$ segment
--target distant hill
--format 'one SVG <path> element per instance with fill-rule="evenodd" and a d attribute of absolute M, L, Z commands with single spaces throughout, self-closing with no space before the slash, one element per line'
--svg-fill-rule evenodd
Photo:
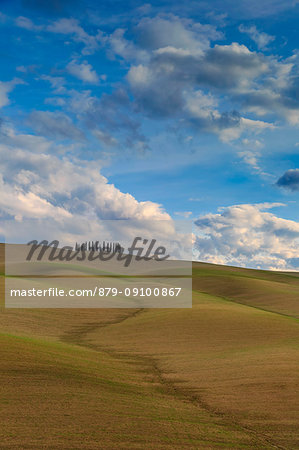
<path fill-rule="evenodd" d="M 299 318 L 299 272 L 284 272 L 247 269 L 203 263 L 193 263 L 193 289 L 202 292 L 222 297 L 226 299 L 262 309 L 292 316 Z"/>

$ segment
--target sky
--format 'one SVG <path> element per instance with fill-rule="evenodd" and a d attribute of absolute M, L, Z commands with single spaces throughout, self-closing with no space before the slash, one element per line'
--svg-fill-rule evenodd
<path fill-rule="evenodd" d="M 299 270 L 299 83 L 298 0 L 242 0 L 238 2 L 227 0 L 177 2 L 164 0 L 145 3 L 139 1 L 51 0 L 0 0 L 1 61 L 0 78 L 0 234 L 9 242 L 24 242 L 35 233 L 39 238 L 54 229 L 58 235 L 71 240 L 83 234 L 95 238 L 101 219 L 126 219 L 172 221 L 187 220 L 193 223 L 193 259 L 214 263 L 275 270 Z"/>

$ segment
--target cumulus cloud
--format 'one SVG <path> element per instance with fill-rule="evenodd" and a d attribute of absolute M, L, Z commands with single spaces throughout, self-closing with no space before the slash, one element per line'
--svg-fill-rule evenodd
<path fill-rule="evenodd" d="M 195 222 L 197 229 L 194 248 L 196 257 L 200 260 L 212 263 L 225 264 L 255 268 L 280 269 L 296 269 L 293 259 L 298 257 L 299 247 L 299 223 L 278 217 L 267 210 L 282 204 L 263 203 L 265 204 L 249 204 L 237 205 L 221 208 L 218 213 L 206 215 L 198 218 Z"/>
<path fill-rule="evenodd" d="M 8 241 L 17 241 L 32 237 L 32 228 L 31 219 L 39 220 L 34 225 L 37 238 L 42 237 L 50 230 L 59 238 L 67 235 L 71 243 L 75 242 L 76 236 L 97 236 L 100 232 L 100 219 L 127 219 L 131 218 L 138 221 L 159 220 L 168 222 L 172 229 L 170 217 L 159 204 L 148 201 L 138 202 L 131 194 L 123 193 L 107 180 L 100 172 L 100 165 L 95 161 L 87 161 L 79 160 L 74 156 L 59 157 L 58 152 L 54 153 L 52 146 L 58 144 L 52 144 L 43 138 L 29 135 L 21 135 L 11 130 L 6 130 L 5 139 L 1 139 L 0 151 L 1 167 L 0 183 L 1 187 L 0 210 L 1 221 Z M 44 143 L 43 152 L 40 147 L 40 138 Z M 9 157 L 13 151 L 14 158 Z M 20 225 L 23 229 L 20 235 Z"/>
<path fill-rule="evenodd" d="M 103 33 L 98 34 L 99 38 L 102 45 L 106 46 L 108 50 L 108 55 L 113 59 L 116 55 L 128 60 L 143 59 L 147 59 L 147 52 L 141 49 L 136 48 L 133 42 L 126 39 L 124 35 L 126 30 L 118 28 L 111 35 L 107 35 Z"/>
<path fill-rule="evenodd" d="M 136 44 L 131 40 L 126 39 L 125 34 L 126 30 L 122 28 L 116 29 L 110 36 L 103 33 L 99 35 L 102 44 L 104 44 L 109 48 L 111 52 L 129 61 L 136 60 L 148 60 L 150 53 L 164 48 L 179 49 L 183 52 L 201 54 L 209 46 L 210 40 L 220 39 L 224 38 L 222 32 L 216 30 L 215 26 L 211 25 L 203 25 L 199 23 L 195 23 L 189 19 L 183 19 L 174 15 L 170 15 L 166 17 L 160 16 L 153 18 L 145 18 L 141 19 L 133 31 L 136 37 Z"/>
<path fill-rule="evenodd" d="M 72 217 L 71 214 L 63 208 L 59 206 L 55 206 L 45 199 L 37 195 L 33 192 L 27 192 L 15 186 L 12 186 L 4 182 L 2 176 L 0 178 L 0 187 L 2 192 L 6 191 L 1 197 L 0 204 L 1 212 L 4 212 L 9 215 L 12 215 L 17 222 L 21 221 L 25 218 L 34 219 L 43 219 L 45 220 L 54 216 L 58 222 L 64 219 Z M 25 181 L 24 174 L 20 173 L 20 175 L 18 179 L 21 183 Z M 26 185 L 30 179 L 27 176 Z"/>
<path fill-rule="evenodd" d="M 59 140 L 71 139 L 72 140 L 82 141 L 84 138 L 83 132 L 76 127 L 71 120 L 67 115 L 61 112 L 37 111 L 33 111 L 28 118 L 28 123 L 36 132 L 42 136 L 44 136 Z"/>
<path fill-rule="evenodd" d="M 278 119 L 285 119 L 294 126 L 299 122 L 299 106 L 296 93 L 298 89 L 297 60 L 296 55 L 286 60 L 279 60 L 273 56 L 267 56 L 260 52 L 250 51 L 245 45 L 235 42 L 224 45 L 218 43 L 213 46 L 212 42 L 222 37 L 215 28 L 171 15 L 142 19 L 131 32 L 133 39 L 128 40 L 124 29 L 117 30 L 109 36 L 103 34 L 102 42 L 111 52 L 125 59 L 130 66 L 127 74 L 127 78 L 137 109 L 150 117 L 171 118 L 179 119 L 180 126 L 196 125 L 197 129 L 217 134 L 224 140 L 238 139 L 242 134 L 259 132 L 271 126 Z M 272 40 L 272 36 L 259 32 L 254 26 L 246 28 L 243 24 L 240 31 L 248 33 L 256 41 L 259 48 L 263 48 Z M 227 95 L 236 108 L 231 110 L 227 109 Z M 252 114 L 259 116 L 268 116 L 267 121 L 255 120 Z"/>
<path fill-rule="evenodd" d="M 278 179 L 278 180 L 276 184 L 279 188 L 280 187 L 291 190 L 292 191 L 299 191 L 299 169 L 291 169 L 287 171 Z"/>
<path fill-rule="evenodd" d="M 265 49 L 269 43 L 275 40 L 275 37 L 263 32 L 258 31 L 255 25 L 254 25 L 247 27 L 242 24 L 239 27 L 239 31 L 246 34 L 256 43 L 258 48 L 261 49 Z"/>
<path fill-rule="evenodd" d="M 47 26 L 46 30 L 50 32 L 58 34 L 69 35 L 77 42 L 83 43 L 84 47 L 82 53 L 86 55 L 94 53 L 98 49 L 99 41 L 101 34 L 93 35 L 88 34 L 83 28 L 80 24 L 78 20 L 73 18 L 62 18 L 53 22 Z"/>
<path fill-rule="evenodd" d="M 170 46 L 171 33 L 166 40 L 154 38 L 154 44 L 148 61 L 143 61 L 138 64 L 133 63 L 128 72 L 127 78 L 139 109 L 151 117 L 178 118 L 182 115 L 183 123 L 195 126 L 197 129 L 218 134 L 223 141 L 238 139 L 245 132 L 258 133 L 267 128 L 274 128 L 271 123 L 247 118 L 237 111 L 223 110 L 221 95 L 227 94 L 241 102 L 248 91 L 252 88 L 257 86 L 257 80 L 270 76 L 272 62 L 267 60 L 263 55 L 249 50 L 246 46 L 235 43 L 228 45 L 216 45 L 211 48 L 206 44 L 202 46 L 200 40 L 195 46 L 196 39 L 186 39 L 183 45 L 174 40 Z M 155 48 L 161 44 L 167 46 Z M 146 42 L 151 39 L 148 36 Z"/>
<path fill-rule="evenodd" d="M 127 77 L 139 107 L 145 112 L 152 116 L 158 115 L 164 117 L 168 117 L 175 116 L 186 104 L 185 98 L 189 99 L 193 97 L 192 92 L 196 84 L 197 68 L 193 72 L 194 62 L 193 57 L 191 57 L 180 50 L 176 51 L 172 48 L 168 47 L 161 52 L 156 52 L 148 65 L 141 64 L 132 66 L 129 71 Z M 206 96 L 204 99 L 202 95 L 201 101 L 205 99 L 204 111 L 212 107 L 214 102 Z M 200 105 L 196 110 L 200 112 Z M 190 101 L 191 107 L 194 102 Z"/>
<path fill-rule="evenodd" d="M 229 45 L 218 45 L 208 50 L 202 55 L 196 55 L 171 47 L 167 47 L 153 53 L 150 63 L 146 64 L 133 65 L 128 72 L 128 80 L 137 99 L 141 105 L 154 113 L 167 113 L 171 111 L 177 112 L 183 103 L 183 95 L 186 90 L 190 92 L 197 87 L 212 89 L 214 93 L 225 92 L 237 93 L 241 92 L 255 80 L 269 71 L 269 66 L 263 56 L 249 50 L 243 45 L 235 43 Z M 168 110 L 164 105 L 168 103 Z"/>
<path fill-rule="evenodd" d="M 70 74 L 79 79 L 85 82 L 89 83 L 96 84 L 99 82 L 99 78 L 96 72 L 92 67 L 86 60 L 82 63 L 78 63 L 77 61 L 73 60 L 67 65 L 67 70 Z"/>
<path fill-rule="evenodd" d="M 0 129 L 1 145 L 4 145 L 7 150 L 8 150 L 6 155 L 3 151 L 2 156 L 3 162 L 8 161 L 12 153 L 17 149 L 28 150 L 32 152 L 36 152 L 42 153 L 51 151 L 51 142 L 45 138 L 41 136 L 37 136 L 32 134 L 25 134 L 16 132 L 13 127 L 6 123 L 2 123 Z"/>
<path fill-rule="evenodd" d="M 124 59 L 128 68 L 127 78 L 133 101 L 125 114 L 133 116 L 136 111 L 152 118 L 176 119 L 177 127 L 193 127 L 199 132 L 215 133 L 224 142 L 236 140 L 245 135 L 256 134 L 273 127 L 278 120 L 286 120 L 292 125 L 299 125 L 298 80 L 298 57 L 297 53 L 285 60 L 256 51 L 250 51 L 245 45 L 235 42 L 223 45 L 219 43 L 224 35 L 213 25 L 208 25 L 170 14 L 160 15 L 142 18 L 130 31 L 130 35 L 125 28 L 118 28 L 110 34 L 98 30 L 93 34 L 88 33 L 81 25 L 79 21 L 73 18 L 62 18 L 42 27 L 45 31 L 64 35 L 84 45 L 83 54 L 90 54 L 97 50 L 100 45 L 105 47 L 110 57 L 119 57 Z M 87 61 L 80 62 L 75 57 L 67 66 L 67 72 L 86 83 L 97 84 L 101 78 Z M 261 32 L 253 25 L 249 26 L 241 25 L 240 31 L 249 35 L 256 42 L 258 49 L 264 49 L 274 37 Z M 35 25 L 23 17 L 19 24 L 33 30 Z M 138 139 L 135 147 L 142 147 L 142 140 Z M 64 89 L 61 85 L 53 92 L 58 94 L 58 89 Z M 59 106 L 57 99 L 51 102 Z"/>
<path fill-rule="evenodd" d="M 21 84 L 23 82 L 20 80 L 15 78 L 11 81 L 7 82 L 4 82 L 0 81 L 0 108 L 1 108 L 9 104 L 10 102 L 8 95 L 14 88 L 17 84 Z"/>
<path fill-rule="evenodd" d="M 263 121 L 244 118 L 237 111 L 223 112 L 221 113 L 217 107 L 218 105 L 216 100 L 210 95 L 205 95 L 200 91 L 194 91 L 191 95 L 185 96 L 185 103 L 184 111 L 186 111 L 186 118 L 195 128 L 214 133 L 218 135 L 221 141 L 228 142 L 237 139 L 245 132 L 253 134 L 257 134 L 266 129 L 275 129 L 274 125 Z"/>
<path fill-rule="evenodd" d="M 114 145 L 118 142 L 120 146 L 134 150 L 142 154 L 148 150 L 148 145 L 147 140 L 141 131 L 141 123 L 132 110 L 132 104 L 127 92 L 121 88 L 116 90 L 111 94 L 103 94 L 101 98 L 91 95 L 91 91 L 72 92 L 69 106 L 72 111 L 76 113 L 97 138 L 109 146 Z"/>
<path fill-rule="evenodd" d="M 190 54 L 201 54 L 205 49 L 209 48 L 210 41 L 224 38 L 223 34 L 212 25 L 203 25 L 198 22 L 195 22 L 189 19 L 183 19 L 173 15 L 166 17 L 159 16 L 154 18 L 143 18 L 138 24 L 135 29 L 137 37 L 137 44 L 143 49 L 151 51 L 156 51 L 160 49 L 167 48 L 180 49 Z"/>
<path fill-rule="evenodd" d="M 273 88 L 250 89 L 241 96 L 238 96 L 239 100 L 243 103 L 243 107 L 248 111 L 260 116 L 273 115 L 284 118 L 292 125 L 295 126 L 299 124 L 299 106 L 296 97 L 291 97 L 296 90 L 297 88 L 293 84 L 293 93 L 291 87 L 293 83 L 292 76 L 289 80 L 290 84 L 290 88 L 279 91 L 274 82 Z"/>

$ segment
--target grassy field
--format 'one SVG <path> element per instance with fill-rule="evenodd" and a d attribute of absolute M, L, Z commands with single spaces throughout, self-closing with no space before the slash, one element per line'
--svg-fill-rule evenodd
<path fill-rule="evenodd" d="M 1 309 L 0 320 L 1 396 L 0 421 L 1 425 L 0 448 L 23 449 L 179 449 L 183 448 L 202 449 L 226 448 L 231 449 L 299 449 L 298 433 L 299 401 L 298 387 L 299 359 L 299 274 L 258 271 L 198 263 L 193 265 L 193 309 L 136 310 L 132 309 L 72 310 L 17 310 Z M 3 305 L 4 275 L 1 267 L 0 290 Z M 3 245 L 0 257 L 3 262 Z"/>

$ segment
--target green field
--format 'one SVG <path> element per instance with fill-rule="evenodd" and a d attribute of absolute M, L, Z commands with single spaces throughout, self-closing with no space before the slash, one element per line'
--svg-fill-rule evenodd
<path fill-rule="evenodd" d="M 299 395 L 298 391 L 299 355 L 299 274 L 258 271 L 196 263 L 193 267 L 193 309 L 166 309 L 28 310 L 1 309 L 0 319 L 1 343 L 0 448 L 9 449 L 212 449 L 216 448 L 239 449 L 299 449 Z M 4 279 L 2 266 L 0 284 L 3 305 Z M 3 262 L 3 245 L 0 249 Z"/>

